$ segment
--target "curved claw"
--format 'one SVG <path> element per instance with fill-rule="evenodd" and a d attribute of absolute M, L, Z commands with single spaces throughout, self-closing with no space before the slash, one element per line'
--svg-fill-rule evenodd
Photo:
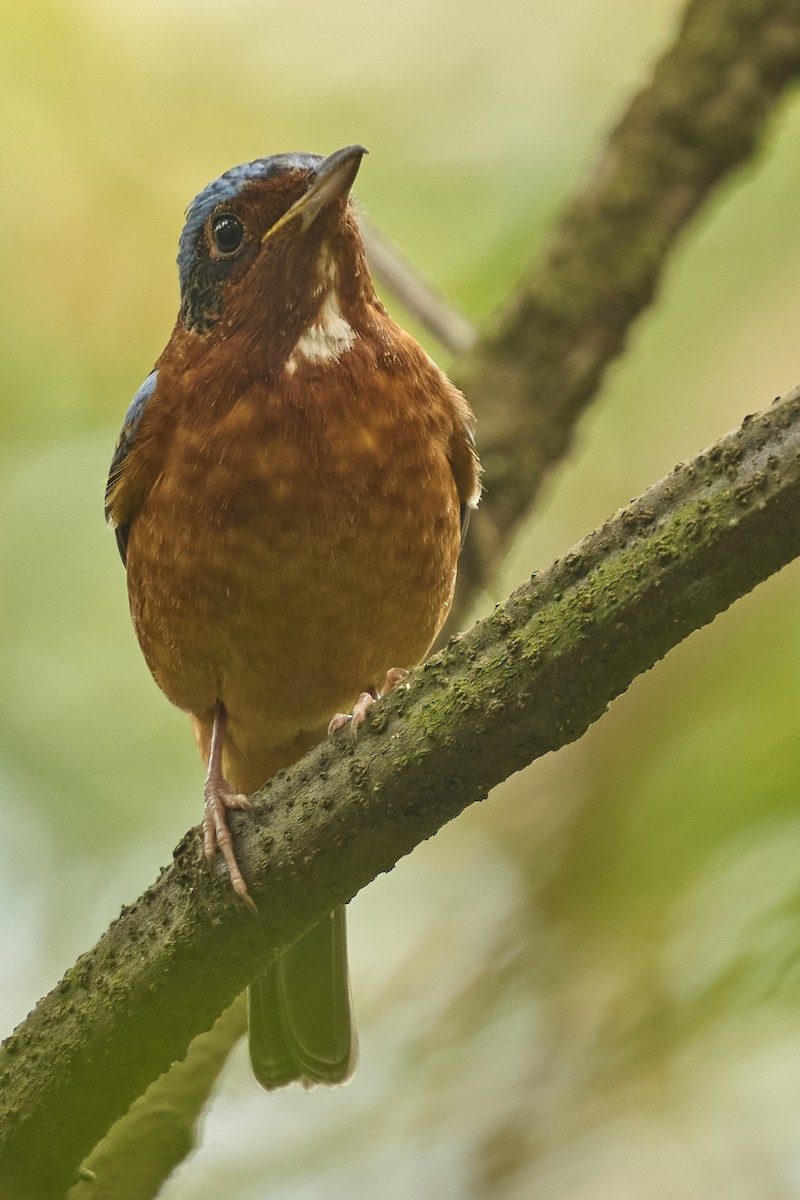
<path fill-rule="evenodd" d="M 327 730 L 328 737 L 333 737 L 350 723 L 353 714 L 342 713 L 340 712 L 334 714 L 330 721 Z"/>
<path fill-rule="evenodd" d="M 258 916 L 258 909 L 251 897 L 235 856 L 227 815 L 228 810 L 252 811 L 253 806 L 249 799 L 242 794 L 234 793 L 224 779 L 207 781 L 205 791 L 205 809 L 202 828 L 205 856 L 212 862 L 218 849 L 228 868 L 233 889 L 254 915 Z"/>
<path fill-rule="evenodd" d="M 221 772 L 221 752 L 227 714 L 222 702 L 218 701 L 216 706 L 204 795 L 205 808 L 202 826 L 204 851 L 208 861 L 213 861 L 216 851 L 220 851 L 227 866 L 233 889 L 254 916 L 258 916 L 258 909 L 250 894 L 236 859 L 227 814 L 228 810 L 252 811 L 253 805 L 246 795 L 234 792 Z"/>
<path fill-rule="evenodd" d="M 359 729 L 377 700 L 382 698 L 390 692 L 400 683 L 408 677 L 409 671 L 403 668 L 394 667 L 387 672 L 383 686 L 380 691 L 370 690 L 361 693 L 353 706 L 352 713 L 337 713 L 331 718 L 328 728 L 328 735 L 333 736 L 349 724 L 351 737 L 355 740 Z"/>

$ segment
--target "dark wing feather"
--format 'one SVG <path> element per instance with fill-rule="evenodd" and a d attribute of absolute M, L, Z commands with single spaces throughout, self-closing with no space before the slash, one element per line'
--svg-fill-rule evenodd
<path fill-rule="evenodd" d="M 157 383 L 157 371 L 153 370 L 135 394 L 129 408 L 113 454 L 105 494 L 105 514 L 108 521 L 114 524 L 111 508 L 112 493 L 123 475 L 127 458 L 135 442 L 136 433 L 147 404 L 155 391 Z M 116 540 L 123 565 L 126 565 L 127 544 L 129 528 L 129 523 L 115 525 Z"/>

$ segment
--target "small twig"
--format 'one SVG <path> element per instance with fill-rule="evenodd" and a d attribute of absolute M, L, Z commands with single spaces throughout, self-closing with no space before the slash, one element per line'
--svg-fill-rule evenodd
<path fill-rule="evenodd" d="M 389 289 L 413 316 L 452 354 L 464 354 L 471 350 L 477 341 L 477 331 L 467 318 L 444 300 L 423 277 L 388 241 L 380 232 L 360 214 L 359 221 L 370 267 L 376 278 Z"/>

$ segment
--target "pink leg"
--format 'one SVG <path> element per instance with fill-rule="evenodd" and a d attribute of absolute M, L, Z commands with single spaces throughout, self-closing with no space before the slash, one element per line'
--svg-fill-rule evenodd
<path fill-rule="evenodd" d="M 387 695 L 398 684 L 408 677 L 409 671 L 402 668 L 391 668 L 387 673 L 382 689 L 377 692 L 373 689 L 361 693 L 353 707 L 351 714 L 335 713 L 328 726 L 328 733 L 331 737 L 349 724 L 351 736 L 355 738 L 360 727 L 364 722 L 369 712 L 377 700 Z"/>
<path fill-rule="evenodd" d="M 227 716 L 225 708 L 221 701 L 216 702 L 207 773 L 204 791 L 205 805 L 203 824 L 204 849 L 207 858 L 212 862 L 217 850 L 221 852 L 228 868 L 233 889 L 255 916 L 259 911 L 250 895 L 236 860 L 227 815 L 228 809 L 251 810 L 252 805 L 248 797 L 234 792 L 223 776 L 221 769 L 222 749 Z"/>

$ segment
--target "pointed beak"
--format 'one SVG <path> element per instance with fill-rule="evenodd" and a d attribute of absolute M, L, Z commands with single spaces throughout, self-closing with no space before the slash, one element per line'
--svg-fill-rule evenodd
<path fill-rule="evenodd" d="M 321 212 L 337 200 L 347 197 L 358 172 L 362 157 L 369 151 L 362 145 L 351 145 L 336 151 L 321 161 L 312 174 L 305 192 L 267 232 L 262 239 L 262 244 L 280 228 L 291 220 L 300 218 L 302 232 L 306 231 Z"/>

